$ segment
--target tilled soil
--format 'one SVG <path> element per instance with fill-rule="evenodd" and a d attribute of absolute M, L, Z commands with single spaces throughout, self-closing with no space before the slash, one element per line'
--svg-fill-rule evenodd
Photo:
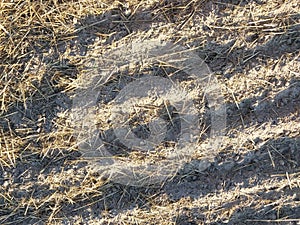
<path fill-rule="evenodd" d="M 128 1 L 128 4 L 115 3 L 100 5 L 92 2 L 85 7 L 94 7 L 90 14 L 74 3 L 56 3 L 54 9 L 70 9 L 70 14 L 63 23 L 70 27 L 53 28 L 57 33 L 57 40 L 44 36 L 50 28 L 34 25 L 35 16 L 27 35 L 19 42 L 22 46 L 12 52 L 5 52 L 9 47 L 1 35 L 0 51 L 2 58 L 0 68 L 1 76 L 0 153 L 0 224 L 210 224 L 300 224 L 300 58 L 300 28 L 299 3 L 295 1 L 142 1 L 138 2 Z M 226 132 L 222 144 L 214 153 L 214 158 L 205 162 L 205 152 L 197 151 L 192 156 L 173 177 L 158 185 L 148 185 L 140 187 L 118 184 L 91 169 L 79 150 L 70 120 L 73 96 L 80 87 L 80 81 L 88 69 L 89 63 L 99 60 L 105 53 L 133 42 L 138 39 L 150 40 L 162 36 L 167 40 L 193 50 L 204 60 L 218 81 L 226 108 Z M 98 123 L 102 139 L 111 153 L 119 157 L 132 157 L 137 160 L 146 160 L 147 156 L 133 155 L 116 137 L 105 113 L 111 108 L 111 103 L 122 89 L 131 82 L 150 73 L 162 77 L 174 74 L 173 78 L 185 83 L 189 81 L 183 72 L 166 65 L 155 64 L 142 68 L 137 64 L 126 70 L 117 70 L 100 88 L 97 104 L 101 110 Z M 199 92 L 195 98 L 202 113 L 203 125 L 206 129 L 198 144 L 209 140 L 209 128 L 210 116 L 205 114 L 205 100 L 199 101 L 204 95 Z M 169 124 L 168 148 L 176 139 L 180 126 L 178 119 L 172 127 L 168 118 L 169 109 L 174 119 L 178 116 L 171 106 L 164 112 Z M 17 23 L 13 29 L 8 29 L 7 22 L 3 22 L 4 31 L 15 32 L 16 37 L 24 33 L 24 27 Z M 134 131 L 140 137 L 147 136 L 148 129 L 139 124 Z M 11 12 L 17 14 L 24 6 L 18 3 L 18 8 Z M 34 3 L 26 3 L 36 10 L 42 9 Z M 82 10 L 82 14 L 77 14 L 71 10 Z M 53 10 L 48 17 L 57 16 Z M 20 21 L 28 16 L 21 14 Z M 146 118 L 137 116 L 136 121 Z"/>

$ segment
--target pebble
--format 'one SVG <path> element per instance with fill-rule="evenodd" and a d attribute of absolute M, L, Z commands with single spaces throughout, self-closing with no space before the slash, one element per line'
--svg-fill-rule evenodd
<path fill-rule="evenodd" d="M 235 165 L 236 163 L 233 161 L 225 161 L 227 162 L 223 162 L 218 165 L 219 166 L 219 170 L 223 170 L 228 171 L 232 170 L 232 169 Z"/>

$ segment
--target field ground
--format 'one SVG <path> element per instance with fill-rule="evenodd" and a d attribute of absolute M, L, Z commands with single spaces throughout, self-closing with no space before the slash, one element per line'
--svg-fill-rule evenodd
<path fill-rule="evenodd" d="M 300 9 L 298 0 L 223 0 L 188 0 L 98 1 L 93 0 L 11 1 L 2 0 L 0 4 L 0 211 L 0 224 L 212 224 L 300 224 Z M 159 186 L 134 187 L 115 183 L 90 170 L 78 149 L 69 117 L 73 94 L 80 87 L 79 80 L 85 75 L 87 62 L 109 51 L 138 39 L 148 40 L 160 37 L 194 50 L 207 64 L 220 84 L 227 108 L 227 122 L 226 137 L 207 168 L 203 171 L 198 168 L 205 156 L 200 152 L 195 152 L 191 159 L 176 175 Z M 103 87 L 105 91 L 98 101 L 109 108 L 109 103 L 125 85 L 146 68 L 135 68 L 127 73 L 114 73 Z M 177 71 L 162 63 L 149 68 L 167 76 Z M 100 129 L 112 134 L 110 129 L 99 122 Z M 104 137 L 105 141 L 115 146 L 113 140 Z"/>

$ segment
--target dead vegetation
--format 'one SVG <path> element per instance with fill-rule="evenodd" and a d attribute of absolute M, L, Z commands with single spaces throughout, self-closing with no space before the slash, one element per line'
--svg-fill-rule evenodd
<path fill-rule="evenodd" d="M 4 1 L 0 2 L 0 196 L 0 224 L 7 224 L 263 224 L 300 224 L 300 78 L 300 7 L 297 0 L 285 1 L 246 1 L 242 0 L 210 1 L 206 0 L 180 1 L 175 0 L 103 1 L 84 0 L 76 1 L 55 0 L 49 1 Z M 129 187 L 113 183 L 108 180 L 100 179 L 101 175 L 90 171 L 81 157 L 69 116 L 73 94 L 81 85 L 77 82 L 86 73 L 86 62 L 108 51 L 138 38 L 150 39 L 158 36 L 191 49 L 196 49 L 198 55 L 205 60 L 220 82 L 226 103 L 228 119 L 226 140 L 208 169 L 199 173 L 197 169 L 202 152 L 196 152 L 194 158 L 171 180 L 158 187 Z M 131 81 L 126 74 L 117 75 L 110 80 L 115 90 L 120 91 L 122 85 Z M 100 100 L 104 104 L 109 103 L 114 96 L 107 91 Z M 154 65 L 167 74 L 174 73 L 174 69 L 161 65 Z M 102 129 L 107 131 L 105 140 L 109 143 L 110 131 L 103 124 Z"/>

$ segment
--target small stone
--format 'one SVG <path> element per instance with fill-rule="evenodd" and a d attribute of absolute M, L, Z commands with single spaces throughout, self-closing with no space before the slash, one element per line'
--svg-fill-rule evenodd
<path fill-rule="evenodd" d="M 208 160 L 204 159 L 202 160 L 192 160 L 191 163 L 192 167 L 194 168 L 196 172 L 201 172 L 207 169 L 211 164 Z"/>
<path fill-rule="evenodd" d="M 231 161 L 227 161 L 220 164 L 222 165 L 219 165 L 221 171 L 222 170 L 228 171 L 233 170 L 231 169 L 235 166 L 235 162 Z"/>
<path fill-rule="evenodd" d="M 279 164 L 282 166 L 286 165 L 284 164 L 286 163 L 282 160 L 279 160 Z"/>

